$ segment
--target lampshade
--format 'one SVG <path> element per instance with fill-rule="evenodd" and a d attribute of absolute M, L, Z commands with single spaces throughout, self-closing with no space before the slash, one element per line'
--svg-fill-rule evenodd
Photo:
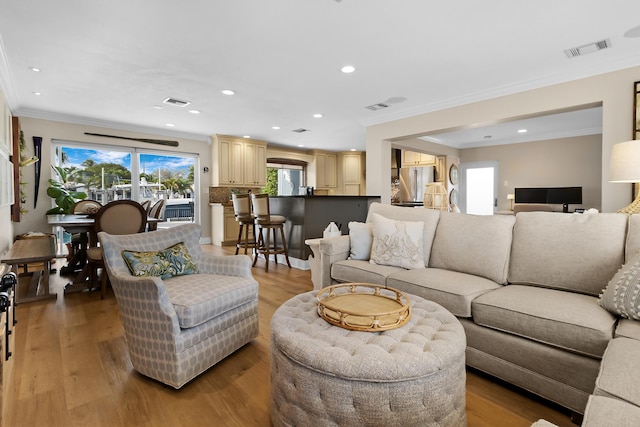
<path fill-rule="evenodd" d="M 449 211 L 448 197 L 448 193 L 442 182 L 434 182 L 426 185 L 425 191 L 423 197 L 423 204 L 425 208 L 444 210 Z"/>
<path fill-rule="evenodd" d="M 508 195 L 507 193 L 507 199 L 509 200 L 513 200 L 515 199 L 515 195 L 513 193 L 509 193 Z"/>
<path fill-rule="evenodd" d="M 615 144 L 612 149 L 610 163 L 610 175 L 609 182 L 627 183 L 640 182 L 640 141 L 634 140 Z"/>
<path fill-rule="evenodd" d="M 616 144 L 612 148 L 610 163 L 610 170 L 609 181 L 619 183 L 633 183 L 640 182 L 640 141 L 633 140 Z M 619 212 L 631 214 L 636 213 L 640 213 L 640 193 L 639 196 L 628 206 L 618 211 Z"/>

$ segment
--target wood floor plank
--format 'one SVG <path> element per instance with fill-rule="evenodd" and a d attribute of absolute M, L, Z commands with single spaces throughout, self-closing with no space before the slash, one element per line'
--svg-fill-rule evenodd
<path fill-rule="evenodd" d="M 15 427 L 50 426 L 134 427 L 263 426 L 270 427 L 269 406 L 269 346 L 270 320 L 279 306 L 293 296 L 311 290 L 310 272 L 271 263 L 267 274 L 264 270 L 264 260 L 260 259 L 252 272 L 259 284 L 259 337 L 199 376 L 178 391 L 137 373 L 131 365 L 116 300 L 110 288 L 104 300 L 100 299 L 99 292 L 82 292 L 64 295 L 63 287 L 72 277 L 51 276 L 51 292 L 58 292 L 58 299 L 18 305 L 13 374 L 8 383 L 9 392 L 5 393 L 6 417 L 3 425 Z M 568 413 L 549 403 L 471 370 L 467 374 L 467 414 L 469 427 L 528 426 L 537 419 L 544 418 L 562 427 L 572 426 Z M 229 255 L 234 249 L 203 245 L 204 252 Z"/>

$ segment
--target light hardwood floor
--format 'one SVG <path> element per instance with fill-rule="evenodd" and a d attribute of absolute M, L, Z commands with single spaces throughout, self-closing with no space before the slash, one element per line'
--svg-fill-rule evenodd
<path fill-rule="evenodd" d="M 297 294 L 311 290 L 310 272 L 270 264 L 269 273 L 264 273 L 264 259 L 252 271 L 260 284 L 259 299 L 260 336 L 179 390 L 175 390 L 138 374 L 132 369 L 113 291 L 109 289 L 104 300 L 100 300 L 99 291 L 63 295 L 63 286 L 71 278 L 52 275 L 52 292 L 58 292 L 58 300 L 20 304 L 16 312 L 18 323 L 16 329 L 13 374 L 4 393 L 5 416 L 3 426 L 19 427 L 48 426 L 110 426 L 270 426 L 269 407 L 269 324 L 274 311 L 285 301 Z M 561 426 L 572 426 L 568 413 L 470 369 L 467 376 L 467 414 L 469 427 L 527 426 L 541 417 Z M 231 249 L 204 245 L 205 251 L 230 253 Z M 64 265 L 59 259 L 53 267 Z"/>

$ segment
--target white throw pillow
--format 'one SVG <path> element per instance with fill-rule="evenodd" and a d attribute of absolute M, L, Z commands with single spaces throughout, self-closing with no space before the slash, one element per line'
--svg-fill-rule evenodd
<path fill-rule="evenodd" d="M 624 265 L 620 269 L 614 276 L 608 284 L 604 291 L 600 296 L 600 305 L 612 313 L 628 319 L 640 320 L 640 252 L 633 257 Z"/>
<path fill-rule="evenodd" d="M 348 222 L 350 242 L 350 259 L 355 260 L 369 260 L 370 258 L 373 236 L 372 227 L 370 223 L 354 222 Z"/>
<path fill-rule="evenodd" d="M 374 212 L 371 217 L 373 232 L 373 242 L 370 262 L 381 265 L 385 265 L 396 266 L 408 269 L 424 268 L 423 239 L 424 223 L 419 221 L 414 222 L 406 221 L 398 221 L 386 218 Z"/>

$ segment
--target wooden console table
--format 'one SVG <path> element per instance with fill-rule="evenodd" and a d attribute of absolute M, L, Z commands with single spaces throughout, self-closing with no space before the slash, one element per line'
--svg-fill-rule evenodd
<path fill-rule="evenodd" d="M 20 282 L 16 291 L 16 302 L 20 303 L 36 301 L 46 299 L 56 299 L 58 295 L 49 293 L 51 261 L 56 257 L 56 251 L 55 242 L 53 237 L 40 238 L 16 240 L 8 251 L 2 255 L 1 262 L 11 265 L 15 274 L 24 277 L 18 274 L 18 265 L 43 262 L 43 270 L 27 274 L 31 276 L 28 289 L 20 289 Z"/>

